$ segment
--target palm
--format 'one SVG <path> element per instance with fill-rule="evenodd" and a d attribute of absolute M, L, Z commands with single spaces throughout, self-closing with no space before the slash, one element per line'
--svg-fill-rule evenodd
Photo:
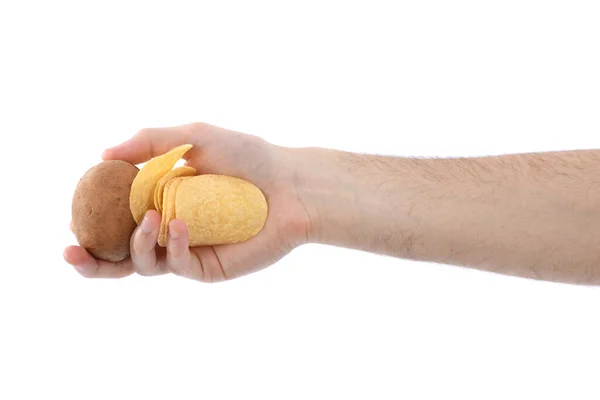
<path fill-rule="evenodd" d="M 219 128 L 203 126 L 195 129 L 203 132 L 199 135 L 193 131 L 190 137 L 202 137 L 201 145 L 194 148 L 190 153 L 187 165 L 194 167 L 200 173 L 214 173 L 238 177 L 250 181 L 259 187 L 266 196 L 269 207 L 269 214 L 264 228 L 258 235 L 243 243 L 195 248 L 191 250 L 198 258 L 203 267 L 206 280 L 216 280 L 229 279 L 258 270 L 275 262 L 306 239 L 306 231 L 295 221 L 303 221 L 305 216 L 303 208 L 294 192 L 294 188 L 285 175 L 291 173 L 291 169 L 286 171 L 284 166 L 278 163 L 278 148 L 256 137 L 227 131 Z"/>
<path fill-rule="evenodd" d="M 263 268 L 273 263 L 285 255 L 301 242 L 301 236 L 294 240 L 290 234 L 293 229 L 292 225 L 285 222 L 291 220 L 289 213 L 290 206 L 294 204 L 283 196 L 274 195 L 268 197 L 269 205 L 269 214 L 263 230 L 256 236 L 243 243 L 202 247 L 197 247 L 190 250 L 195 254 L 203 268 L 204 280 L 215 281 L 234 278 Z"/>

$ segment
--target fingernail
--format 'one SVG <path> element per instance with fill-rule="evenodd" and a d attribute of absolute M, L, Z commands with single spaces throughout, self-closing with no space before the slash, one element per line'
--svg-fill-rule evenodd
<path fill-rule="evenodd" d="M 180 232 L 179 232 L 175 229 L 173 229 L 173 225 L 171 222 L 169 225 L 169 235 L 174 239 L 178 239 L 180 236 Z"/>
<path fill-rule="evenodd" d="M 144 233 L 150 233 L 153 229 L 152 225 L 149 219 L 145 216 L 142 221 L 140 228 Z"/>
<path fill-rule="evenodd" d="M 85 268 L 82 266 L 74 266 L 74 267 L 79 273 L 83 273 L 85 272 Z"/>
<path fill-rule="evenodd" d="M 102 152 L 102 153 L 101 157 L 104 158 L 108 157 L 110 154 L 112 150 L 112 148 L 108 148 L 106 149 Z"/>

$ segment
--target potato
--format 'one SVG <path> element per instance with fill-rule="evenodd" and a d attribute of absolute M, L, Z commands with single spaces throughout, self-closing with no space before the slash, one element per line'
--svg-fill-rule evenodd
<path fill-rule="evenodd" d="M 130 256 L 130 238 L 137 225 L 131 212 L 129 202 L 131 186 L 139 171 L 138 167 L 127 162 L 116 160 L 110 160 L 102 162 L 88 170 L 79 181 L 73 196 L 72 209 L 73 230 L 79 245 L 83 247 L 96 258 L 108 261 L 120 261 Z"/>

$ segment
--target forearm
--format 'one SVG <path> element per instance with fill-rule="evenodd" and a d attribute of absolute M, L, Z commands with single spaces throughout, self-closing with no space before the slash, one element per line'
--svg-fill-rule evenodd
<path fill-rule="evenodd" d="M 310 217 L 309 241 L 341 246 L 410 259 L 459 265 L 537 279 L 566 282 L 595 284 L 600 283 L 600 152 L 588 151 L 514 155 L 464 159 L 413 159 L 362 155 L 319 149 L 297 149 L 296 153 L 303 162 L 297 178 L 300 196 Z"/>

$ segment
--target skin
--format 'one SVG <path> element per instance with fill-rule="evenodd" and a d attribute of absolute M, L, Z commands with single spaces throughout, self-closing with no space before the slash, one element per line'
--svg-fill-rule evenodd
<path fill-rule="evenodd" d="M 69 246 L 63 255 L 84 277 L 119 278 L 135 273 L 146 276 L 170 273 L 205 282 L 216 282 L 235 278 L 269 266 L 303 243 L 319 243 L 349 248 L 411 260 L 442 263 L 532 279 L 573 284 L 596 285 L 600 279 L 600 152 L 590 150 L 521 154 L 473 158 L 426 159 L 366 155 L 319 148 L 294 149 L 276 146 L 257 137 L 201 123 L 169 128 L 144 129 L 128 141 L 104 152 L 103 159 L 119 159 L 138 164 L 186 142 L 196 145 L 186 156 L 187 163 L 201 173 L 215 173 L 236 176 L 254 183 L 265 193 L 270 209 L 265 227 L 259 235 L 242 244 L 188 248 L 186 225 L 178 220 L 172 221 L 166 250 L 155 245 L 161 220 L 156 211 L 149 211 L 131 238 L 131 257 L 118 264 L 96 260 L 80 246 Z"/>

